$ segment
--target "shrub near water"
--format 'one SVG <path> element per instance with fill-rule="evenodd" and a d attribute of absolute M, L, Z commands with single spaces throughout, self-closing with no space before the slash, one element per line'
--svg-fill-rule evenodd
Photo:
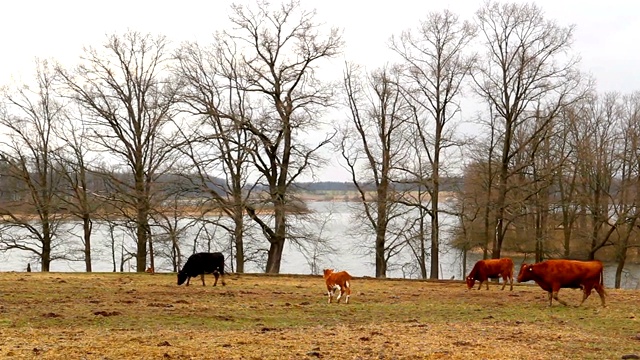
<path fill-rule="evenodd" d="M 86 359 L 199 359 L 216 357 L 226 359 L 374 358 L 519 359 L 585 358 L 609 359 L 640 352 L 640 340 L 635 338 L 640 329 L 636 315 L 640 291 L 608 289 L 608 308 L 600 308 L 597 296 L 590 297 L 582 307 L 547 306 L 547 294 L 535 285 L 514 286 L 514 291 L 500 291 L 493 282 L 488 290 L 466 290 L 465 283 L 454 281 L 438 282 L 403 280 L 353 279 L 351 304 L 327 304 L 324 281 L 320 276 L 229 275 L 226 286 L 202 287 L 198 281 L 188 287 L 175 285 L 176 274 L 48 273 L 0 273 L 0 358 Z M 580 304 L 580 290 L 562 289 L 559 296 L 571 304 Z"/>

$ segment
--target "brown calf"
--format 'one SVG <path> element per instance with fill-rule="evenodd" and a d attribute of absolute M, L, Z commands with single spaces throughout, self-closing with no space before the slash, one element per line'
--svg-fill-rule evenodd
<path fill-rule="evenodd" d="M 328 294 L 328 302 L 331 303 L 333 296 L 338 289 L 340 290 L 340 294 L 336 298 L 338 304 L 342 296 L 346 294 L 345 300 L 345 304 L 349 302 L 349 298 L 351 293 L 350 286 L 350 281 L 353 277 L 345 271 L 335 273 L 333 269 L 324 269 L 324 273 L 323 276 L 325 280 L 327 288 Z"/>

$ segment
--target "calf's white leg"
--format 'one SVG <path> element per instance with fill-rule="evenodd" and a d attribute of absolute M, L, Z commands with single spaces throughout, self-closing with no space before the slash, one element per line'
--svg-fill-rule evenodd
<path fill-rule="evenodd" d="M 341 290 L 336 299 L 338 304 L 340 301 L 341 296 L 342 298 L 342 291 L 340 286 L 338 285 L 334 285 L 333 290 L 334 294 L 335 293 L 339 290 Z"/>

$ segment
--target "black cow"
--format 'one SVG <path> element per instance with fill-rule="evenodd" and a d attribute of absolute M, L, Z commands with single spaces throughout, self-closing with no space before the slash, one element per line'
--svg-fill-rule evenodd
<path fill-rule="evenodd" d="M 222 278 L 222 286 L 226 285 L 224 281 L 224 255 L 218 251 L 214 253 L 197 253 L 190 256 L 182 269 L 178 273 L 178 279 L 177 284 L 180 285 L 186 281 L 186 286 L 188 286 L 191 277 L 201 276 L 203 286 L 205 286 L 204 273 L 212 273 L 215 277 L 215 281 L 213 286 L 216 286 L 220 275 Z"/>

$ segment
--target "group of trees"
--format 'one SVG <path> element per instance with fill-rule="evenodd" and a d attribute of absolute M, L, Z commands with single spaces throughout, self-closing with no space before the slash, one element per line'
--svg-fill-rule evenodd
<path fill-rule="evenodd" d="M 68 68 L 43 61 L 37 63 L 36 83 L 4 90 L 0 118 L 3 141 L 0 150 L 1 202 L 0 249 L 29 250 L 39 258 L 45 272 L 53 260 L 72 257 L 67 251 L 57 251 L 64 244 L 66 219 L 80 220 L 83 227 L 81 257 L 91 272 L 91 237 L 94 220 L 105 221 L 130 233 L 135 245 L 128 255 L 136 259 L 137 272 L 154 265 L 154 247 L 163 238 L 164 252 L 178 268 L 186 227 L 212 223 L 227 234 L 236 272 L 242 272 L 246 262 L 265 256 L 265 272 L 279 273 L 285 242 L 322 241 L 294 226 L 296 181 L 323 168 L 322 149 L 334 149 L 349 172 L 358 197 L 357 223 L 374 257 L 377 277 L 384 277 L 396 254 L 409 251 L 422 278 L 438 278 L 443 211 L 460 218 L 455 244 L 464 250 L 482 248 L 485 257 L 501 257 L 503 249 L 535 254 L 537 260 L 551 255 L 595 257 L 597 251 L 614 245 L 621 272 L 629 249 L 638 245 L 637 205 L 640 182 L 638 94 L 598 94 L 588 76 L 578 72 L 578 59 L 571 50 L 574 29 L 545 18 L 542 10 L 533 4 L 487 2 L 466 22 L 447 10 L 428 14 L 421 23 L 388 40 L 395 57 L 377 70 L 347 62 L 339 85 L 321 77 L 319 71 L 342 52 L 341 31 L 318 24 L 314 14 L 295 0 L 273 6 L 261 1 L 252 7 L 232 5 L 229 29 L 215 34 L 208 45 L 187 42 L 174 49 L 165 37 L 133 32 L 109 36 L 101 48 L 88 47 L 76 67 Z M 472 138 L 459 131 L 461 103 L 472 96 L 482 105 L 472 119 L 463 119 L 478 129 Z M 463 178 L 454 206 L 442 206 L 440 198 L 442 178 L 459 175 Z M 326 110 L 340 108 L 344 118 L 327 121 Z M 263 239 L 245 240 L 250 226 L 258 229 Z M 334 126 L 320 138 L 309 138 L 309 132 L 321 133 Z"/>
<path fill-rule="evenodd" d="M 127 254 L 135 259 L 137 272 L 154 266 L 154 238 L 167 238 L 174 267 L 180 265 L 180 237 L 185 235 L 184 219 L 195 217 L 184 210 L 200 210 L 196 223 L 212 222 L 231 234 L 236 271 L 244 271 L 245 261 L 266 256 L 266 272 L 279 272 L 285 240 L 296 237 L 288 217 L 292 209 L 293 184 L 302 175 L 318 167 L 323 160 L 316 153 L 331 140 L 330 135 L 317 142 L 307 142 L 305 133 L 320 126 L 321 113 L 333 103 L 336 89 L 317 77 L 318 64 L 339 54 L 343 44 L 338 29 L 326 29 L 315 22 L 314 12 L 303 9 L 295 0 L 272 8 L 264 1 L 251 8 L 233 5 L 230 30 L 217 33 L 208 46 L 187 42 L 172 50 L 166 37 L 134 32 L 109 36 L 101 48 L 88 47 L 75 68 L 39 61 L 35 85 L 29 84 L 5 90 L 0 116 L 6 141 L 2 143 L 2 180 L 13 185 L 2 189 L 6 195 L 0 208 L 3 217 L 0 250 L 17 249 L 32 252 L 41 262 L 43 271 L 48 271 L 52 260 L 73 257 L 64 250 L 63 219 L 81 219 L 84 225 L 84 256 L 87 271 L 91 271 L 91 232 L 95 220 L 107 222 L 115 228 L 126 229 L 136 244 Z M 260 229 L 268 245 L 247 250 L 243 238 L 247 228 L 245 213 L 251 223 Z M 223 216 L 234 222 L 215 221 Z"/>
<path fill-rule="evenodd" d="M 540 112 L 531 113 L 533 121 L 519 130 L 513 138 L 519 149 L 513 154 L 507 174 L 507 189 L 504 201 L 503 230 L 509 250 L 520 253 L 532 254 L 536 262 L 548 257 L 592 259 L 599 253 L 601 258 L 618 262 L 614 283 L 620 287 L 624 266 L 629 254 L 638 255 L 639 241 L 638 203 L 640 190 L 640 164 L 637 145 L 639 137 L 640 93 L 625 94 L 611 93 L 600 95 L 589 93 L 554 114 L 552 119 Z M 501 230 L 495 221 L 499 194 L 499 157 L 491 159 L 477 158 L 465 169 L 465 185 L 459 199 L 461 222 L 458 244 L 467 248 L 480 247 L 486 252 L 491 249 L 494 233 Z M 479 152 L 493 145 L 489 142 L 477 144 Z M 544 130 L 539 127 L 546 123 Z"/>

